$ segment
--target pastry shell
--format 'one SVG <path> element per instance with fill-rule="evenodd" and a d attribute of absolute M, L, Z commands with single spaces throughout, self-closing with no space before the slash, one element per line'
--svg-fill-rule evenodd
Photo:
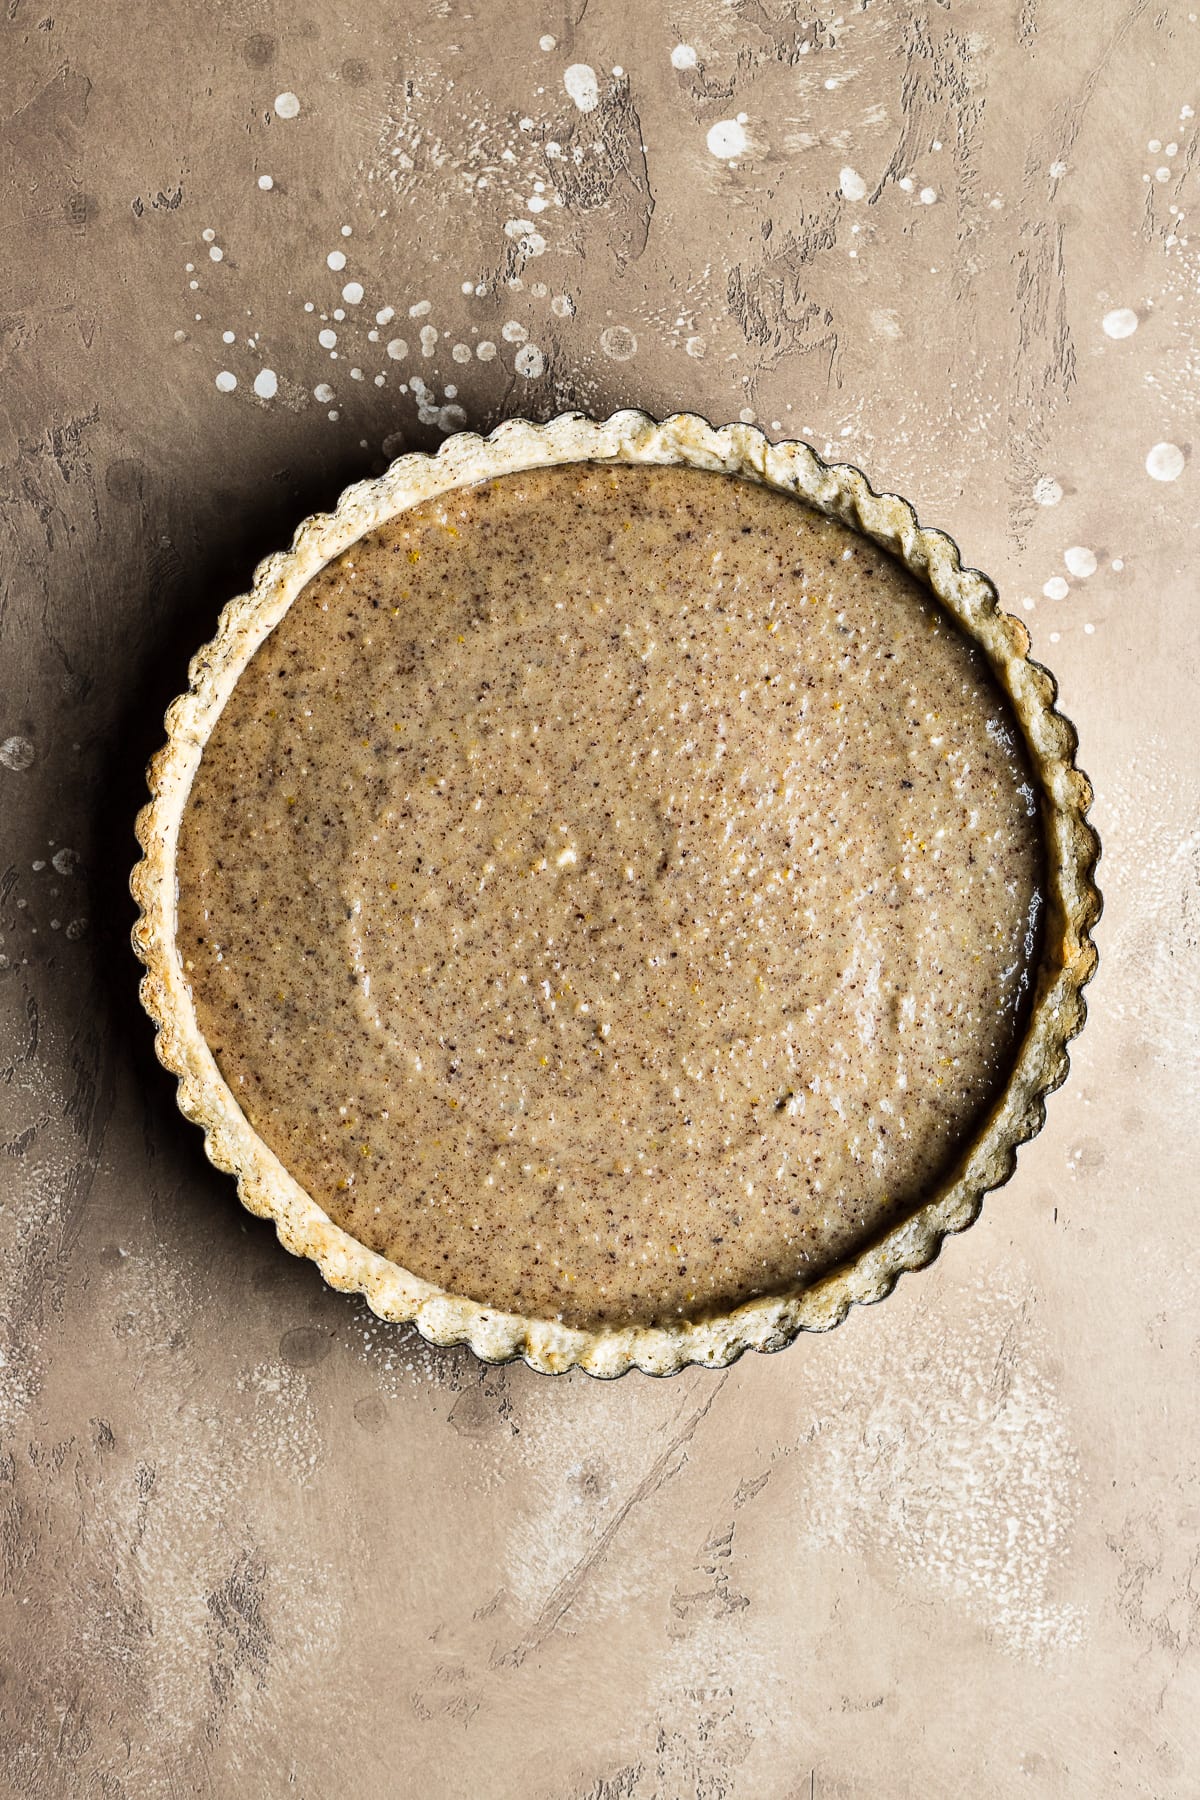
<path fill-rule="evenodd" d="M 804 1331 L 827 1330 L 841 1322 L 852 1305 L 882 1300 L 902 1273 L 931 1263 L 946 1236 L 973 1223 L 985 1194 L 1012 1176 L 1018 1146 L 1035 1135 L 1045 1119 L 1045 1098 L 1068 1074 L 1067 1045 L 1086 1020 L 1083 988 L 1097 965 L 1091 934 L 1102 907 L 1094 876 L 1100 845 L 1086 818 L 1092 789 L 1075 764 L 1075 729 L 1055 709 L 1055 681 L 1028 655 L 1030 640 L 1022 623 L 1000 610 L 995 589 L 985 575 L 965 567 L 951 538 L 920 526 L 909 503 L 874 491 L 858 468 L 826 464 L 802 441 L 772 443 L 755 427 L 736 423 L 717 429 L 695 414 L 680 413 L 662 420 L 625 410 L 601 422 L 570 412 L 543 425 L 512 418 L 486 437 L 455 433 L 433 454 L 404 454 L 380 477 L 348 487 L 333 512 L 304 520 L 289 550 L 270 556 L 256 570 L 252 590 L 225 606 L 214 639 L 191 659 L 188 690 L 166 710 L 167 741 L 148 767 L 150 799 L 135 825 L 143 856 L 131 873 L 131 889 L 140 911 L 131 937 L 145 969 L 139 992 L 156 1029 L 157 1057 L 178 1078 L 179 1109 L 202 1128 L 208 1158 L 234 1177 L 246 1208 L 273 1221 L 286 1249 L 314 1260 L 332 1287 L 361 1293 L 381 1319 L 413 1325 L 431 1344 L 464 1344 L 492 1364 L 521 1357 L 536 1370 L 555 1373 L 579 1366 L 596 1377 L 615 1377 L 634 1367 L 663 1376 L 693 1364 L 724 1367 L 747 1350 L 778 1351 Z M 330 1219 L 253 1130 L 223 1078 L 198 1026 L 176 944 L 176 852 L 180 823 L 204 745 L 232 689 L 253 655 L 313 574 L 361 536 L 416 503 L 458 487 L 518 470 L 581 461 L 688 465 L 761 482 L 847 524 L 901 560 L 986 654 L 1020 724 L 1040 786 L 1047 873 L 1047 910 L 1030 1020 L 1007 1085 L 950 1179 L 909 1216 L 813 1284 L 786 1295 L 755 1298 L 718 1315 L 661 1326 L 571 1329 L 552 1319 L 526 1318 L 441 1290 L 365 1247 Z"/>

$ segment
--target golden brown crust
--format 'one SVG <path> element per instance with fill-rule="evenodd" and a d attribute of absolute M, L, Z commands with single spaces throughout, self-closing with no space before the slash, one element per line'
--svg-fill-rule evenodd
<path fill-rule="evenodd" d="M 285 1248 L 314 1260 L 332 1286 L 362 1293 L 381 1318 L 414 1323 L 426 1340 L 443 1345 L 465 1342 L 487 1362 L 523 1358 L 546 1373 L 577 1366 L 609 1378 L 633 1366 L 666 1375 L 694 1363 L 722 1367 L 748 1349 L 779 1350 L 803 1330 L 829 1330 L 853 1305 L 881 1300 L 903 1271 L 930 1263 L 946 1234 L 963 1229 L 976 1218 L 985 1193 L 1010 1178 L 1019 1145 L 1037 1133 L 1045 1117 L 1045 1097 L 1068 1073 L 1067 1044 L 1085 1022 L 1083 990 L 1097 963 L 1091 935 L 1102 905 L 1093 877 L 1100 846 L 1086 819 L 1091 787 L 1074 763 L 1076 732 L 1054 708 L 1054 679 L 1030 658 L 1025 626 L 1001 611 L 991 582 L 962 565 L 957 546 L 943 533 L 922 528 L 907 501 L 875 492 L 853 466 L 827 466 L 802 442 L 771 443 L 750 425 L 714 428 L 694 414 L 677 414 L 661 422 L 628 410 L 601 422 L 568 413 L 544 425 L 508 420 L 486 439 L 465 432 L 448 438 L 436 455 L 413 453 L 397 460 L 382 477 L 348 488 L 334 512 L 305 520 L 289 549 L 260 564 L 251 590 L 225 607 L 214 639 L 191 660 L 188 689 L 166 712 L 167 741 L 149 766 L 150 803 L 139 814 L 136 831 L 145 856 L 132 871 L 131 889 L 140 909 L 132 943 L 144 965 L 141 998 L 157 1029 L 158 1058 L 179 1079 L 179 1108 L 204 1129 L 206 1154 L 234 1177 L 246 1208 L 274 1220 Z M 753 1300 L 720 1317 L 668 1326 L 586 1331 L 497 1311 L 435 1287 L 367 1249 L 332 1222 L 253 1131 L 223 1079 L 197 1024 L 175 944 L 175 859 L 179 825 L 205 741 L 249 659 L 311 576 L 364 533 L 430 495 L 524 468 L 585 460 L 689 464 L 763 482 L 847 523 L 899 557 L 985 651 L 1023 729 L 1042 787 L 1048 870 L 1048 917 L 1030 1025 L 1008 1085 L 950 1185 L 851 1261 L 797 1294 Z"/>

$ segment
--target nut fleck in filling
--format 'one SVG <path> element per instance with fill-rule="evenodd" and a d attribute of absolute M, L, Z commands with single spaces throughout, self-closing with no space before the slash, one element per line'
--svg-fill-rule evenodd
<path fill-rule="evenodd" d="M 310 581 L 243 673 L 205 749 L 180 832 L 177 936 L 201 1028 L 250 1123 L 329 1216 L 366 1245 L 438 1285 L 498 1308 L 589 1326 L 679 1319 L 808 1282 L 917 1205 L 955 1166 L 1007 1076 L 1025 1018 L 1043 875 L 1038 809 L 1018 730 L 983 657 L 899 564 L 845 528 L 768 489 L 700 470 L 578 464 L 508 476 L 424 503 L 359 541 Z"/>

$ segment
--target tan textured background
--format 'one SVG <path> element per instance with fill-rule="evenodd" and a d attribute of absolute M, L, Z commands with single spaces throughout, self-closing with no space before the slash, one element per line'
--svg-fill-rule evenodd
<path fill-rule="evenodd" d="M 818 1800 L 865 1795 L 1191 1796 L 1200 1791 L 1200 1521 L 1194 1135 L 1200 1056 L 1200 643 L 1195 566 L 1200 28 L 1186 4 L 1030 0 L 856 5 L 820 18 L 785 0 L 464 4 L 8 0 L 0 27 L 0 934 L 0 1303 L 0 1792 L 17 1796 L 430 1796 L 432 1800 Z M 1079 727 L 1105 849 L 1101 972 L 1069 1085 L 984 1221 L 885 1304 L 778 1358 L 614 1387 L 493 1370 L 376 1324 L 242 1214 L 176 1112 L 136 1003 L 124 889 L 142 768 L 188 657 L 259 556 L 350 479 L 462 422 L 630 403 L 748 417 L 854 461 L 953 534 L 1025 617 Z"/>

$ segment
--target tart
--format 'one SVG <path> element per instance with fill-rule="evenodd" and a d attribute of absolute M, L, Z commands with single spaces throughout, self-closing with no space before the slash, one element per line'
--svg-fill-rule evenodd
<path fill-rule="evenodd" d="M 754 428 L 622 412 L 601 423 L 576 415 L 449 438 L 436 455 L 410 454 L 299 528 L 290 551 L 267 559 L 192 664 L 139 818 L 135 942 L 160 1059 L 179 1079 L 179 1103 L 248 1206 L 333 1283 L 439 1344 L 466 1342 L 481 1358 L 606 1375 L 717 1364 L 839 1323 L 852 1303 L 875 1301 L 972 1219 L 1044 1118 L 1044 1096 L 1063 1079 L 1095 960 L 1097 842 L 1085 818 L 1091 795 L 1048 673 L 1028 659 L 1029 637 L 945 535 L 919 527 L 910 506 L 795 442 L 771 444 Z"/>

